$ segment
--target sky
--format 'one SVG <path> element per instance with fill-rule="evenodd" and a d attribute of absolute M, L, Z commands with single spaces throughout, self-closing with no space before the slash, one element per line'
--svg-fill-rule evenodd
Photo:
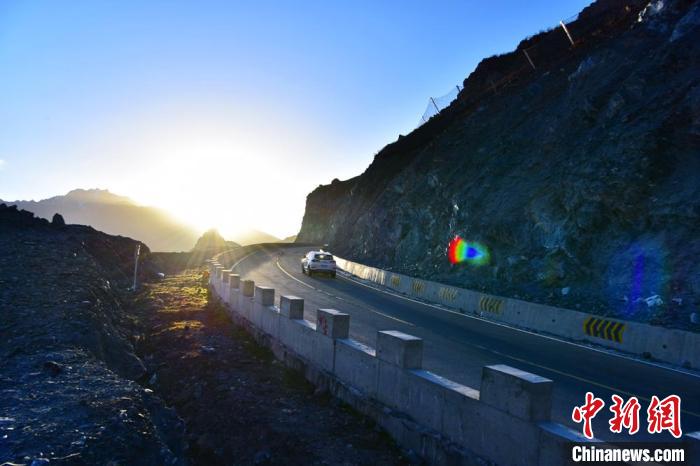
<path fill-rule="evenodd" d="M 412 1 L 344 0 L 334 1 L 157 1 L 1 0 L 0 5 L 0 198 L 7 200 L 38 200 L 81 188 L 101 188 L 130 197 L 139 203 L 161 207 L 201 230 L 216 226 L 224 235 L 253 227 L 283 238 L 299 232 L 307 193 L 335 178 L 346 179 L 361 174 L 382 147 L 415 128 L 431 96 L 441 96 L 463 81 L 482 58 L 513 50 L 520 40 L 579 12 L 590 1 Z"/>

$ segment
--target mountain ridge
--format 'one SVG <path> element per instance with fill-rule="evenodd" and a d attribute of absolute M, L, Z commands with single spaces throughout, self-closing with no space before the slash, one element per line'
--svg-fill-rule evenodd
<path fill-rule="evenodd" d="M 22 209 L 32 212 L 41 218 L 50 220 L 55 213 L 60 213 L 68 224 L 85 224 L 107 233 L 131 237 L 142 241 L 150 246 L 154 251 L 169 252 L 189 251 L 198 248 L 197 244 L 202 235 L 197 230 L 178 220 L 163 209 L 139 204 L 129 197 L 113 193 L 107 189 L 90 189 L 76 188 L 63 195 L 58 195 L 37 201 L 33 200 L 8 201 L 0 199 L 0 203 L 15 205 Z M 259 243 L 292 242 L 294 237 L 282 239 L 258 229 L 247 229 L 233 235 L 230 241 L 237 245 L 246 245 Z"/>
<path fill-rule="evenodd" d="M 128 197 L 115 194 L 105 189 L 74 189 L 63 195 L 59 195 L 37 201 L 14 201 L 0 200 L 0 202 L 32 212 L 40 218 L 51 219 L 55 213 L 61 214 L 67 223 L 89 225 L 97 230 L 112 234 L 134 238 L 145 243 L 154 251 L 190 251 L 200 236 L 196 230 L 177 220 L 164 210 L 159 208 L 140 205 Z"/>

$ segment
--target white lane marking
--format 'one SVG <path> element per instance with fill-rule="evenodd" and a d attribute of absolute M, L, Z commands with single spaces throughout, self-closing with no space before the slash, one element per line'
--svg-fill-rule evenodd
<path fill-rule="evenodd" d="M 545 370 L 596 386 L 613 392 L 620 393 L 630 396 L 635 396 L 643 400 L 648 401 L 651 399 L 638 395 L 610 386 L 569 373 L 538 364 L 533 362 L 500 352 L 500 351 L 484 347 L 480 345 L 471 344 L 471 345 L 500 356 L 525 364 Z M 576 344 L 509 326 L 452 311 L 427 303 L 422 302 L 393 293 L 370 286 L 350 278 L 339 275 L 342 278 L 349 281 L 386 294 L 451 313 L 514 330 L 549 339 L 559 342 L 569 344 L 586 349 L 593 349 L 586 346 Z M 592 350 L 597 351 L 610 355 L 632 360 L 636 362 L 640 362 L 635 359 L 594 349 Z M 700 413 L 680 409 L 682 413 L 696 417 L 700 417 Z M 679 372 L 685 375 L 697 376 L 691 373 L 686 374 L 684 371 L 677 371 L 675 369 L 649 364 L 663 369 L 672 370 Z"/>
<path fill-rule="evenodd" d="M 364 308 L 376 314 L 377 314 L 382 316 L 396 321 L 412 327 L 415 327 L 416 325 L 410 322 L 397 318 L 381 312 L 374 310 L 370 308 Z"/>
<path fill-rule="evenodd" d="M 695 374 L 681 370 L 639 360 L 623 355 L 616 354 L 548 336 L 535 333 L 529 331 L 468 315 L 453 311 L 434 305 L 422 302 L 368 285 L 347 277 L 341 276 L 341 278 L 366 287 L 395 297 L 440 310 L 476 320 L 503 327 L 513 330 L 571 345 L 581 348 L 598 352 L 611 356 L 619 357 L 625 359 L 663 369 L 698 378 L 699 376 Z M 500 356 L 508 358 L 521 363 L 526 364 L 546 370 L 597 386 L 608 390 L 625 394 L 629 396 L 637 396 L 637 395 L 591 380 L 529 361 L 499 352 L 499 351 L 474 345 Z M 681 409 L 683 413 L 691 415 L 695 417 L 700 417 L 700 413 L 685 410 Z M 648 401 L 646 397 L 638 396 L 638 398 Z"/>
<path fill-rule="evenodd" d="M 584 382 L 605 389 L 614 393 L 620 393 L 630 397 L 634 396 L 641 400 L 649 402 L 651 399 L 643 396 L 610 386 L 581 377 L 562 371 L 554 369 L 529 361 L 509 355 L 503 354 L 496 350 L 490 350 L 493 352 L 504 357 L 545 370 L 546 370 Z M 681 409 L 681 413 L 700 418 L 700 414 L 686 409 Z"/>
<path fill-rule="evenodd" d="M 240 259 L 231 266 L 231 271 L 244 261 L 253 255 L 264 251 L 260 250 L 256 250 L 246 255 Z"/>
<path fill-rule="evenodd" d="M 279 260 L 277 260 L 276 263 L 277 267 L 284 273 L 292 279 L 301 284 L 307 287 L 315 290 L 316 289 L 312 286 L 301 280 L 300 280 L 293 276 L 288 272 L 280 265 Z"/>
<path fill-rule="evenodd" d="M 670 371 L 700 379 L 700 375 L 692 372 L 677 368 L 670 367 L 653 362 L 640 360 L 626 355 L 603 350 L 550 336 L 533 332 L 528 330 L 485 319 L 475 316 L 454 311 L 443 307 L 420 301 L 395 293 L 384 290 L 361 282 L 357 280 L 344 275 L 338 275 L 340 278 L 391 296 L 395 297 L 439 310 L 482 322 L 538 337 L 551 340 L 595 352 L 632 361 L 637 363 L 655 367 L 661 369 Z"/>
<path fill-rule="evenodd" d="M 596 351 L 608 355 L 620 357 L 637 362 L 641 362 L 636 359 L 599 350 L 585 346 L 543 335 L 538 334 L 506 325 L 453 311 L 434 305 L 416 300 L 371 286 L 341 275 L 337 276 L 354 283 L 377 291 L 386 294 L 422 305 L 476 320 L 490 324 L 497 325 L 509 329 L 552 340 L 557 342 L 569 344 L 583 349 Z M 481 345 L 471 344 L 485 351 L 525 364 L 545 370 L 614 392 L 622 393 L 628 396 L 636 396 L 641 399 L 648 401 L 646 397 L 641 396 L 566 372 L 555 369 L 513 356 L 501 353 L 500 351 L 485 347 Z M 280 270 L 294 280 L 310 288 L 315 289 L 315 288 L 293 276 L 282 267 L 277 258 L 276 265 Z M 407 322 L 371 309 L 367 310 L 383 316 L 415 327 L 415 324 Z M 697 377 L 697 375 L 654 364 L 646 364 L 680 373 Z M 700 413 L 680 409 L 682 413 L 696 417 L 700 417 Z"/>
<path fill-rule="evenodd" d="M 292 275 L 286 270 L 282 267 L 278 258 L 275 263 L 279 269 L 289 277 L 301 284 L 314 290 L 322 292 L 328 295 L 339 299 L 344 300 L 344 299 L 327 292 L 323 290 L 317 289 L 303 281 L 298 279 Z M 362 306 L 362 308 L 374 313 L 410 326 L 415 327 L 415 324 L 400 319 L 366 307 Z"/>

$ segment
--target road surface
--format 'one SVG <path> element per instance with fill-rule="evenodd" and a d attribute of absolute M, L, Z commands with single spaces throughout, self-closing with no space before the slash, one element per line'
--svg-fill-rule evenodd
<path fill-rule="evenodd" d="M 305 299 L 305 319 L 315 322 L 317 308 L 333 308 L 351 315 L 350 337 L 374 348 L 377 330 L 398 330 L 424 339 L 423 368 L 478 390 L 484 365 L 505 364 L 552 379 L 554 383 L 552 419 L 580 432 L 582 427 L 571 420 L 572 407 L 584 404 L 586 392 L 590 391 L 605 401 L 606 405 L 593 421 L 595 437 L 610 441 L 659 441 L 674 440 L 668 433 L 651 435 L 646 432 L 647 421 L 646 410 L 652 394 L 662 398 L 672 393 L 681 396 L 683 434 L 700 430 L 700 374 L 640 360 L 516 329 L 474 317 L 448 311 L 365 283 L 352 277 L 339 275 L 336 279 L 323 276 L 309 277 L 301 273 L 300 258 L 309 248 L 291 248 L 273 251 L 260 251 L 245 258 L 235 267 L 242 278 L 254 280 L 256 284 L 275 288 L 277 303 L 280 295 L 295 295 Z M 636 396 L 640 402 L 640 432 L 633 436 L 610 433 L 608 424 L 612 393 L 625 398 Z"/>

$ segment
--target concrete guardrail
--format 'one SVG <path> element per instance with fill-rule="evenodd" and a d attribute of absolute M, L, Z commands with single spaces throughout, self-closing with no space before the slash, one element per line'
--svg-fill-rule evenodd
<path fill-rule="evenodd" d="M 455 309 L 462 313 L 475 315 L 514 326 L 579 342 L 585 342 L 687 368 L 700 369 L 700 334 L 676 329 L 671 329 L 635 322 L 604 317 L 577 311 L 488 294 L 403 275 L 349 261 L 335 256 L 339 268 L 355 276 L 409 296 Z"/>
<path fill-rule="evenodd" d="M 551 421 L 553 381 L 504 365 L 484 366 L 480 391 L 444 378 L 422 368 L 423 339 L 396 331 L 377 331 L 376 348 L 367 347 L 349 337 L 350 315 L 333 309 L 318 309 L 316 322 L 304 321 L 304 299 L 294 296 L 281 296 L 276 307 L 274 289 L 246 280 L 213 259 L 209 264 L 211 290 L 226 305 L 233 320 L 246 328 L 261 342 L 269 346 L 277 357 L 289 366 L 303 371 L 306 378 L 374 420 L 405 448 L 411 449 L 431 464 L 563 465 L 571 463 L 571 450 L 573 442 L 603 445 L 597 440 L 588 440 L 577 432 Z M 686 447 L 693 451 L 700 451 L 700 433 L 685 435 Z"/>

